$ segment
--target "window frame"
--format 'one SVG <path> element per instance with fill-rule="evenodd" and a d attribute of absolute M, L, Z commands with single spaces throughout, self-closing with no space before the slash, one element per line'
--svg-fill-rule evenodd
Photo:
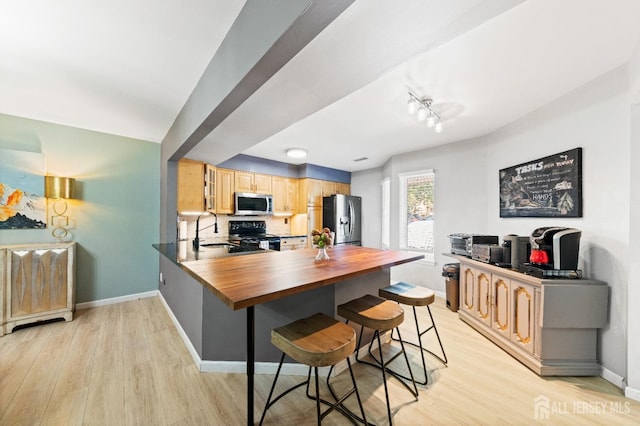
<path fill-rule="evenodd" d="M 419 248 L 409 247 L 408 240 L 408 216 L 407 212 L 408 208 L 407 197 L 407 183 L 410 178 L 426 175 L 431 175 L 433 190 L 433 210 L 435 211 L 435 169 L 423 169 L 421 170 L 406 172 L 398 174 L 399 184 L 399 203 L 398 207 L 399 219 L 399 249 L 406 251 L 419 253 L 426 256 L 422 261 L 431 264 L 435 264 L 435 231 L 432 227 L 431 238 L 433 242 L 433 248 L 431 251 L 426 248 Z M 435 229 L 435 220 L 432 220 L 433 226 Z"/>
<path fill-rule="evenodd" d="M 381 247 L 384 249 L 390 249 L 391 245 L 391 180 L 389 177 L 385 177 L 380 183 L 381 187 L 381 200 L 382 208 L 381 219 L 382 223 L 381 230 Z"/>

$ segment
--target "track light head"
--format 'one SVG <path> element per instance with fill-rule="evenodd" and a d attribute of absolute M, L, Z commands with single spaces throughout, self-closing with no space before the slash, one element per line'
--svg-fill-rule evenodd
<path fill-rule="evenodd" d="M 417 119 L 417 120 L 421 122 L 425 121 L 427 119 L 428 113 L 427 109 L 423 106 L 420 106 L 419 110 L 418 108 Z"/>
<path fill-rule="evenodd" d="M 407 103 L 408 113 L 411 115 L 415 114 L 418 108 L 418 102 L 412 97 L 410 97 Z"/>
<path fill-rule="evenodd" d="M 444 118 L 431 108 L 433 101 L 432 99 L 421 99 L 409 91 L 409 98 L 407 104 L 408 112 L 411 116 L 417 112 L 417 119 L 420 123 L 426 121 L 426 123 L 429 128 L 433 127 L 436 133 L 441 133 L 443 129 L 442 122 Z"/>
<path fill-rule="evenodd" d="M 426 123 L 429 128 L 433 127 L 436 122 L 436 118 L 433 114 L 429 114 L 428 118 Z"/>

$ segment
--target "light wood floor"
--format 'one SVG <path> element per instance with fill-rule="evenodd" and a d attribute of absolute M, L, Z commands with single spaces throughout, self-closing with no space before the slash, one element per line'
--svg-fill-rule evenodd
<path fill-rule="evenodd" d="M 157 297 L 79 311 L 71 323 L 59 322 L 25 328 L 0 338 L 0 425 L 245 425 L 245 375 L 239 374 L 199 373 Z M 540 378 L 459 320 L 456 314 L 446 310 L 443 300 L 437 300 L 432 309 L 449 358 L 449 366 L 445 367 L 432 357 L 428 357 L 431 383 L 420 388 L 419 401 L 415 401 L 408 392 L 393 380 L 389 381 L 395 425 L 463 425 L 596 424 L 619 425 L 640 424 L 640 403 L 624 398 L 620 390 L 601 378 Z M 282 400 L 269 411 L 265 424 L 278 425 L 315 424 L 314 402 L 305 397 L 302 388 Z M 363 365 L 356 365 L 356 374 L 369 419 L 377 424 L 386 424 L 384 394 L 379 371 Z M 261 414 L 273 375 L 258 375 L 256 379 L 256 418 Z M 535 400 L 549 408 L 549 419 L 537 418 L 535 408 Z M 325 424 L 349 424 L 340 414 L 330 414 Z M 342 374 L 333 381 L 339 389 L 347 386 L 348 374 Z M 300 377 L 284 377 L 283 386 L 298 381 Z M 406 320 L 404 338 L 408 337 L 411 323 Z"/>

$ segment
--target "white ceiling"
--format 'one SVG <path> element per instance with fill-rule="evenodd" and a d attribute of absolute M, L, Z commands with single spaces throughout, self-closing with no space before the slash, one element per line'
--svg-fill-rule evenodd
<path fill-rule="evenodd" d="M 285 148 L 306 147 L 311 155 L 304 162 L 353 171 L 381 166 L 391 155 L 485 135 L 527 114 L 628 61 L 640 35 L 640 0 L 473 0 L 406 0 L 402 2 L 357 1 L 187 155 L 216 163 L 230 156 L 221 146 L 230 146 L 246 154 L 286 162 Z M 163 139 L 242 6 L 244 1 L 192 0 L 188 7 L 178 2 L 150 0 L 101 2 L 97 0 L 0 2 L 0 113 L 25 117 L 157 142 Z M 444 132 L 438 135 L 406 113 L 407 90 L 434 99 L 435 108 L 445 116 Z M 368 161 L 352 161 L 365 156 Z"/>
<path fill-rule="evenodd" d="M 243 0 L 190 0 L 187 7 L 183 2 L 167 0 L 29 0 L 0 2 L 0 113 L 24 117 L 157 142 L 163 139 L 244 4 Z"/>

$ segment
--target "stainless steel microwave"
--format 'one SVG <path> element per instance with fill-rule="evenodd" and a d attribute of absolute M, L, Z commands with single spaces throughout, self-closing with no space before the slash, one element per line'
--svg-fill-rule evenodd
<path fill-rule="evenodd" d="M 268 194 L 246 193 L 235 192 L 235 215 L 273 215 L 273 208 L 272 195 Z"/>

